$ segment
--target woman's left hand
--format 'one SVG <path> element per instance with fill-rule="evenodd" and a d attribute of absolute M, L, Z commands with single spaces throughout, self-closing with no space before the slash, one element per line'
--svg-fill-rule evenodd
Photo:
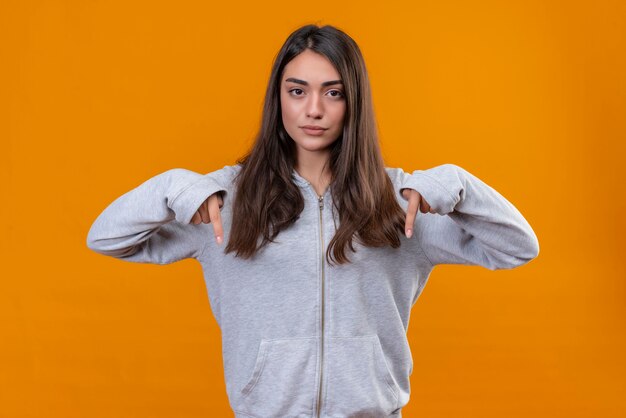
<path fill-rule="evenodd" d="M 432 209 L 427 201 L 422 197 L 420 193 L 415 190 L 409 188 L 405 188 L 401 192 L 404 198 L 409 202 L 407 210 L 405 225 L 405 233 L 407 238 L 411 238 L 413 231 L 413 227 L 418 208 L 423 213 L 436 213 L 434 209 Z"/>

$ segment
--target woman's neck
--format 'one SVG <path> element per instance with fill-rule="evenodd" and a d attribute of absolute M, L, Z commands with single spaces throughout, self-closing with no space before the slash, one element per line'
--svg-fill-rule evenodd
<path fill-rule="evenodd" d="M 329 165 L 329 154 L 316 153 L 312 155 L 308 155 L 307 158 L 298 157 L 294 168 L 298 173 L 298 174 L 309 182 L 315 190 L 318 196 L 322 196 L 325 192 L 331 180 L 331 173 Z"/>

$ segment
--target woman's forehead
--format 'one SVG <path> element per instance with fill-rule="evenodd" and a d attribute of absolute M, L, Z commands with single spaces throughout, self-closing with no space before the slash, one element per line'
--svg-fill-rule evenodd
<path fill-rule="evenodd" d="M 341 80 L 340 74 L 329 60 L 323 55 L 310 50 L 306 50 L 290 61 L 284 68 L 282 82 L 304 82 L 308 84 L 327 85 L 332 81 L 334 85 L 337 80 Z"/>

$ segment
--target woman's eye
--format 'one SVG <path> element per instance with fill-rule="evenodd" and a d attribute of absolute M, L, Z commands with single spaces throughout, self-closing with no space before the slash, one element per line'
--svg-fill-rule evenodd
<path fill-rule="evenodd" d="M 330 96 L 337 97 L 341 97 L 343 96 L 343 92 L 339 90 L 332 90 L 328 93 L 332 95 Z"/>
<path fill-rule="evenodd" d="M 302 94 L 299 94 L 303 92 L 303 90 L 298 88 L 294 88 L 289 91 L 291 93 L 293 93 L 298 96 Z"/>

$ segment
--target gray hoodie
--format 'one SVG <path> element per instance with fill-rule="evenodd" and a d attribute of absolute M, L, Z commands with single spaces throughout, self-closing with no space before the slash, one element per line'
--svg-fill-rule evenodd
<path fill-rule="evenodd" d="M 356 253 L 346 252 L 352 263 L 345 265 L 330 266 L 325 258 L 325 251 L 335 231 L 338 216 L 333 208 L 330 187 L 323 197 L 318 196 L 309 182 L 293 170 L 293 182 L 298 185 L 305 200 L 305 207 L 298 220 L 248 261 L 223 252 L 230 230 L 235 189 L 234 178 L 241 166 L 228 166 L 204 175 L 185 169 L 171 169 L 153 177 L 116 199 L 97 217 L 87 236 L 87 246 L 98 253 L 133 262 L 167 264 L 186 258 L 195 258 L 201 263 L 212 311 L 221 330 L 225 381 L 229 401 L 236 417 L 276 418 L 295 417 L 401 417 L 401 408 L 408 403 L 413 362 L 406 334 L 412 307 L 421 293 L 433 268 L 438 264 L 479 265 L 491 270 L 508 269 L 525 264 L 539 254 L 538 240 L 531 227 L 518 210 L 498 192 L 467 171 L 453 164 L 407 173 L 398 168 L 386 168 L 401 206 L 406 212 L 408 203 L 400 193 L 405 187 L 417 190 L 437 213 L 417 214 L 412 238 L 401 237 L 401 247 L 368 248 L 355 241 Z M 224 244 L 217 245 L 211 224 L 192 225 L 191 218 L 205 199 L 217 191 L 224 191 L 221 215 L 224 231 Z"/>

